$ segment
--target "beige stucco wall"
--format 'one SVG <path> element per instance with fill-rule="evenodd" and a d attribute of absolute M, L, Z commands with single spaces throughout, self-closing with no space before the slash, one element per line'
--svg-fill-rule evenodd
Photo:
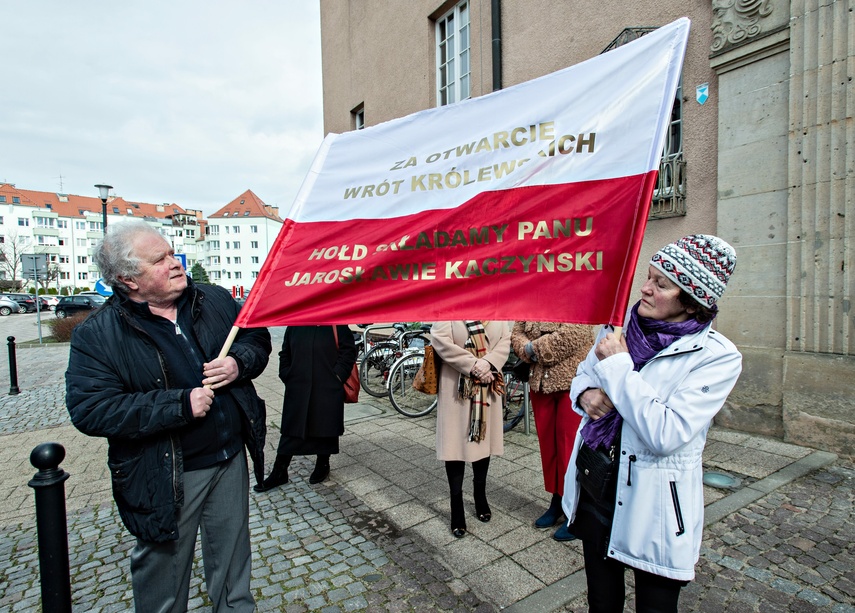
<path fill-rule="evenodd" d="M 336 0 L 320 0 L 321 19 L 324 115 L 325 132 L 339 133 L 353 128 L 351 110 L 364 103 L 366 127 L 435 106 L 435 37 L 433 21 L 454 6 L 454 2 L 439 2 L 423 0 L 407 0 L 406 4 L 385 0 L 362 0 L 355 2 Z M 471 90 L 474 96 L 492 91 L 492 75 L 490 22 L 490 1 L 476 1 L 472 3 L 470 14 L 471 34 Z"/>

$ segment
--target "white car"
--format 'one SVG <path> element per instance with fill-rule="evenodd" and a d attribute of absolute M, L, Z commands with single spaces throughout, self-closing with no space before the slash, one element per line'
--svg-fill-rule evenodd
<path fill-rule="evenodd" d="M 13 313 L 17 313 L 19 309 L 19 306 L 17 302 L 5 296 L 0 295 L 0 316 L 7 316 Z"/>
<path fill-rule="evenodd" d="M 47 303 L 50 310 L 55 310 L 56 305 L 59 301 L 59 297 L 52 295 L 42 295 L 41 298 Z"/>

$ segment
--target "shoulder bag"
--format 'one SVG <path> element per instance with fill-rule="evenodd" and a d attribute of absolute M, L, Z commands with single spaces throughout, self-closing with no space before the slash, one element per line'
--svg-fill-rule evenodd
<path fill-rule="evenodd" d="M 597 502 L 603 502 L 613 488 L 614 483 L 617 477 L 618 467 L 618 454 L 616 445 L 612 445 L 608 452 L 601 448 L 593 449 L 583 441 L 576 457 L 577 479 L 582 488 Z"/>
<path fill-rule="evenodd" d="M 420 392 L 427 394 L 437 394 L 438 390 L 438 375 L 440 359 L 431 345 L 425 345 L 424 350 L 424 358 L 422 363 L 414 377 L 413 384 L 413 388 Z"/>
<path fill-rule="evenodd" d="M 530 375 L 531 364 L 519 358 L 516 363 L 512 366 L 512 370 L 517 379 L 522 382 L 528 382 Z"/>
<path fill-rule="evenodd" d="M 358 365 L 355 361 L 354 363 L 349 376 L 343 384 L 344 388 L 344 403 L 357 403 L 360 389 L 359 372 Z M 333 331 L 337 349 L 338 347 L 338 342 L 337 327 L 333 325 Z"/>

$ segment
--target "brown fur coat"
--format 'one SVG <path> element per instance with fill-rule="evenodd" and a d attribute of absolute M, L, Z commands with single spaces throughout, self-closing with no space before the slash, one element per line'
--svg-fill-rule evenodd
<path fill-rule="evenodd" d="M 532 364 L 529 382 L 531 390 L 545 394 L 569 390 L 578 365 L 586 356 L 594 341 L 593 326 L 547 322 L 533 322 L 517 321 L 514 325 L 511 337 L 511 344 L 516 355 L 521 359 Z M 530 340 L 537 360 L 532 363 L 525 351 L 525 346 Z"/>

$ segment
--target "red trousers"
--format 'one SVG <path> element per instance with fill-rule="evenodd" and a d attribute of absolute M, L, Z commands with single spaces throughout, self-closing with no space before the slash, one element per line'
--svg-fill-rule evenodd
<path fill-rule="evenodd" d="M 553 494 L 563 495 L 565 474 L 570 458 L 577 430 L 581 421 L 581 416 L 573 411 L 568 390 L 547 394 L 531 391 L 530 396 L 537 432 L 541 456 L 545 490 Z"/>

